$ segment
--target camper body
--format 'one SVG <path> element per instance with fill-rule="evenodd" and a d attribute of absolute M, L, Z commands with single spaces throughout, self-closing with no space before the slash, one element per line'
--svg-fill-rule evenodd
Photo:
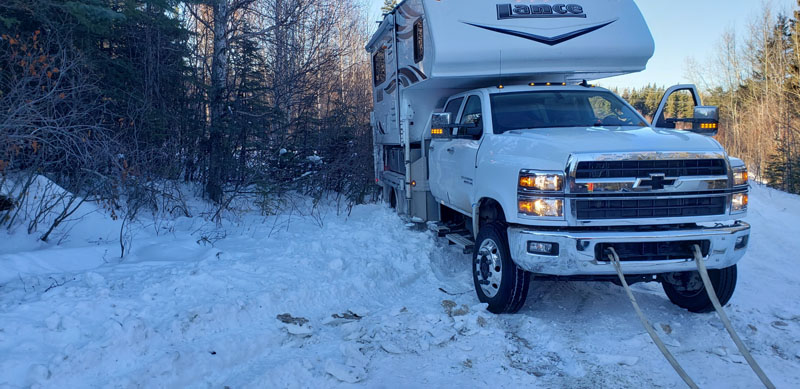
<path fill-rule="evenodd" d="M 618 253 L 627 282 L 660 281 L 673 302 L 694 312 L 712 309 L 695 270 L 691 247 L 698 246 L 717 284 L 720 301 L 730 299 L 736 279 L 736 264 L 746 250 L 750 226 L 740 221 L 746 212 L 747 188 L 745 163 L 731 156 L 708 134 L 717 132 L 717 108 L 703 106 L 694 85 L 681 85 L 668 89 L 651 123 L 620 97 L 585 82 L 643 70 L 654 51 L 654 39 L 633 0 L 598 0 L 585 4 L 525 3 L 476 0 L 405 0 L 386 17 L 366 48 L 372 54 L 374 109 L 371 119 L 375 143 L 375 173 L 386 201 L 414 222 L 426 222 L 438 233 L 473 254 L 473 273 L 477 295 L 495 312 L 514 312 L 523 305 L 530 277 L 614 281 L 616 272 L 607 255 Z M 695 117 L 675 119 L 665 117 L 668 98 L 678 92 L 692 94 Z"/>

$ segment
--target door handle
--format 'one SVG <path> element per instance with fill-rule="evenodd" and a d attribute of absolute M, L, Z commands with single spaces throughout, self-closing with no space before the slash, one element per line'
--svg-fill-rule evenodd
<path fill-rule="evenodd" d="M 455 149 L 454 151 L 454 147 L 450 147 L 445 150 L 450 153 L 454 153 Z"/>

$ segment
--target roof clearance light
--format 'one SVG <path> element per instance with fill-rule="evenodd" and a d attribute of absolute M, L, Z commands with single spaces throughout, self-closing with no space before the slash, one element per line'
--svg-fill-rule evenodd
<path fill-rule="evenodd" d="M 535 86 L 536 84 L 532 82 L 528 84 L 530 85 L 528 86 Z"/>
<path fill-rule="evenodd" d="M 566 86 L 567 85 L 565 81 L 564 83 L 560 84 L 563 86 Z"/>
<path fill-rule="evenodd" d="M 551 86 L 551 83 L 549 82 L 545 84 L 547 85 L 545 86 Z"/>
<path fill-rule="evenodd" d="M 504 87 L 502 84 L 498 86 L 498 89 L 503 89 Z"/>

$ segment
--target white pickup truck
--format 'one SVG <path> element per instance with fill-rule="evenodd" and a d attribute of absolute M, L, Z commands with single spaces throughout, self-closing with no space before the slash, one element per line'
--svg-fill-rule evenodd
<path fill-rule="evenodd" d="M 523 307 L 531 279 L 602 280 L 619 282 L 608 253 L 617 255 L 627 283 L 660 281 L 670 301 L 695 313 L 714 309 L 694 264 L 693 247 L 699 247 L 717 295 L 723 305 L 731 298 L 737 281 L 736 264 L 746 251 L 750 226 L 743 222 L 748 200 L 747 168 L 741 160 L 730 157 L 716 140 L 718 108 L 702 106 L 700 96 L 692 84 L 669 88 L 651 122 L 616 94 L 585 82 L 643 70 L 654 51 L 653 37 L 633 0 L 594 0 L 586 4 L 558 4 L 543 1 L 498 3 L 481 0 L 405 0 L 385 18 L 367 47 L 373 58 L 374 108 L 372 119 L 375 143 L 376 180 L 384 189 L 384 199 L 412 221 L 423 222 L 473 255 L 473 277 L 478 298 L 495 313 L 514 312 Z M 675 92 L 692 95 L 694 117 L 667 118 L 669 99 Z"/>

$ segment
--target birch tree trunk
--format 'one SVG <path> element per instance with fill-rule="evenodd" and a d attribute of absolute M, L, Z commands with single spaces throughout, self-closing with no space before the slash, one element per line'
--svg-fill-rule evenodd
<path fill-rule="evenodd" d="M 228 0 L 216 0 L 213 5 L 213 52 L 211 68 L 210 129 L 208 142 L 209 154 L 209 160 L 208 177 L 206 187 L 206 193 L 211 200 L 217 203 L 221 203 L 223 199 L 223 189 L 226 178 L 224 172 L 225 152 L 223 132 L 225 127 L 223 121 L 225 114 L 227 95 L 228 53 L 228 45 L 227 26 L 229 18 L 229 7 Z"/>

